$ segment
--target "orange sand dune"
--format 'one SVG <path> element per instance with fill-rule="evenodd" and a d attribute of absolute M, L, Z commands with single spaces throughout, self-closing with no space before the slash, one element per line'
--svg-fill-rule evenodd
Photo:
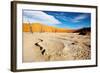
<path fill-rule="evenodd" d="M 24 23 L 23 27 L 23 31 L 26 32 L 30 32 L 30 25 L 28 23 Z"/>
<path fill-rule="evenodd" d="M 23 32 L 75 32 L 77 30 L 66 29 L 62 28 L 58 28 L 51 26 L 46 25 L 39 23 L 23 23 Z"/>

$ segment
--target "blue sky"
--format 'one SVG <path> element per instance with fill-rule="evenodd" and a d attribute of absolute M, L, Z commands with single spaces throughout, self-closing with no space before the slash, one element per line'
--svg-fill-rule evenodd
<path fill-rule="evenodd" d="M 36 22 L 51 26 L 57 27 L 60 28 L 65 28 L 74 29 L 78 29 L 86 27 L 90 27 L 91 25 L 91 14 L 90 13 L 86 13 L 72 12 L 63 12 L 49 11 L 41 11 L 27 10 L 23 10 L 23 22 L 26 23 L 24 22 L 36 23 Z"/>

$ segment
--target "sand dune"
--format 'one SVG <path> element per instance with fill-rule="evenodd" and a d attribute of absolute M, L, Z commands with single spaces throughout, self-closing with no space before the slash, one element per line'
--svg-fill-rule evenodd
<path fill-rule="evenodd" d="M 23 32 L 68 32 L 66 33 L 71 32 L 75 32 L 76 30 L 69 29 L 59 28 L 51 26 L 45 25 L 47 24 L 35 23 L 23 23 Z"/>
<path fill-rule="evenodd" d="M 42 32 L 44 33 L 36 32 L 33 33 L 29 32 L 23 32 L 23 62 L 31 62 L 46 61 L 57 61 L 72 60 L 82 60 L 91 59 L 91 53 L 90 36 L 88 35 L 80 35 L 77 33 L 54 33 Z"/>

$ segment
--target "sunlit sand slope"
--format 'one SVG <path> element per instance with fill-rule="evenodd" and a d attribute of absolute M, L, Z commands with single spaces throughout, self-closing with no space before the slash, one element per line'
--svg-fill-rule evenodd
<path fill-rule="evenodd" d="M 75 32 L 76 30 L 67 29 L 54 27 L 53 26 L 49 26 L 45 24 L 37 23 L 23 23 L 23 32 Z"/>

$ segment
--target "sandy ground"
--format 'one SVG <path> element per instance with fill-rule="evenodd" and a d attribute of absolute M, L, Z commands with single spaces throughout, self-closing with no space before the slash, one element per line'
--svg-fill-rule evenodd
<path fill-rule="evenodd" d="M 89 35 L 80 35 L 77 33 L 46 33 L 48 32 L 41 33 L 37 33 L 23 32 L 23 56 L 22 54 L 23 58 L 23 62 L 32 62 L 47 61 L 57 61 L 72 60 L 83 60 L 90 59 L 91 57 L 91 52 L 90 37 Z"/>

